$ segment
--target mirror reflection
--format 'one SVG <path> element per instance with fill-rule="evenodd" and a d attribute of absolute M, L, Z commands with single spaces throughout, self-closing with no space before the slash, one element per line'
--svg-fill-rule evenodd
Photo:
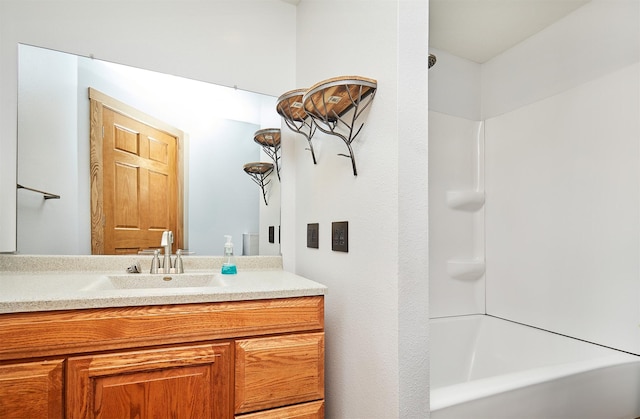
<path fill-rule="evenodd" d="M 43 195 L 23 189 L 17 190 L 18 222 L 17 252 L 24 254 L 91 254 L 91 219 L 90 114 L 89 87 L 177 129 L 184 134 L 181 162 L 184 170 L 180 178 L 183 185 L 183 247 L 199 255 L 222 255 L 225 235 L 232 235 L 237 254 L 252 254 L 279 255 L 279 237 L 269 241 L 269 230 L 280 230 L 280 185 L 275 175 L 270 185 L 268 207 L 262 201 L 262 192 L 242 170 L 247 162 L 271 161 L 253 140 L 254 133 L 263 128 L 280 127 L 280 118 L 275 109 L 276 98 L 269 96 L 182 78 L 36 47 L 19 45 L 18 138 L 18 184 L 58 195 L 60 199 L 43 199 Z"/>

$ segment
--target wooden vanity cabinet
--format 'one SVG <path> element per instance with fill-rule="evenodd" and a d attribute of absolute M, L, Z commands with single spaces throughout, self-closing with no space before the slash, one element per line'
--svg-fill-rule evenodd
<path fill-rule="evenodd" d="M 4 314 L 0 315 L 0 404 L 0 418 L 149 418 L 164 417 L 187 418 L 308 418 L 324 418 L 324 301 L 322 296 L 233 302 Z"/>
<path fill-rule="evenodd" d="M 228 418 L 231 411 L 231 343 L 221 343 L 112 353 L 69 358 L 67 368 L 67 418 L 128 418 L 135 412 L 135 417 L 146 418 L 178 417 L 193 418 Z"/>
<path fill-rule="evenodd" d="M 248 339 L 236 341 L 235 384 L 235 412 L 240 413 L 261 410 L 313 400 L 320 400 L 324 398 L 324 332 L 298 335 Z"/>
<path fill-rule="evenodd" d="M 63 367 L 64 359 L 29 362 L 0 365 L 0 418 L 7 419 L 42 418 L 63 418 Z"/>

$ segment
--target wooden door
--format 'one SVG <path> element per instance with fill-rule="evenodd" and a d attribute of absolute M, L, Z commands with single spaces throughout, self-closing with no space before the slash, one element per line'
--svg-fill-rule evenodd
<path fill-rule="evenodd" d="M 0 366 L 0 418 L 7 419 L 41 418 L 58 419 L 63 418 L 63 360 L 48 360 L 50 361 L 33 362 L 5 365 Z"/>
<path fill-rule="evenodd" d="M 182 181 L 180 161 L 180 138 L 154 126 L 155 121 L 138 111 L 133 111 L 125 105 L 92 98 L 91 103 L 92 120 L 91 124 L 92 158 L 92 254 L 134 254 L 143 249 L 159 248 L 163 230 L 174 231 L 173 249 L 183 248 L 182 218 Z"/>
<path fill-rule="evenodd" d="M 230 343 L 220 343 L 168 348 L 76 357 L 68 359 L 67 378 L 67 418 L 174 418 L 223 419 L 232 417 L 232 347 Z"/>

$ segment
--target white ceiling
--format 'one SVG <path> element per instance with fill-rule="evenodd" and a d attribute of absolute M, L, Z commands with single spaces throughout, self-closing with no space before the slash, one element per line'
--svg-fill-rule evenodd
<path fill-rule="evenodd" d="M 550 25 L 591 0 L 430 0 L 429 45 L 478 63 L 483 63 Z"/>

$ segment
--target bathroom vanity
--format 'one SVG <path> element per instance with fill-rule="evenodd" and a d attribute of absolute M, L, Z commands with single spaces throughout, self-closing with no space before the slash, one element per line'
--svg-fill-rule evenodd
<path fill-rule="evenodd" d="M 28 297 L 26 291 L 4 286 L 15 281 L 28 282 L 40 276 L 40 281 L 62 281 L 69 276 L 75 284 L 80 276 L 91 282 L 104 274 L 93 273 L 48 273 L 0 272 L 0 390 L 0 418 L 79 418 L 152 417 L 245 418 L 323 418 L 324 409 L 324 286 L 281 270 L 245 271 L 208 290 L 201 287 L 185 288 L 68 291 L 59 293 L 33 290 L 34 297 Z"/>

